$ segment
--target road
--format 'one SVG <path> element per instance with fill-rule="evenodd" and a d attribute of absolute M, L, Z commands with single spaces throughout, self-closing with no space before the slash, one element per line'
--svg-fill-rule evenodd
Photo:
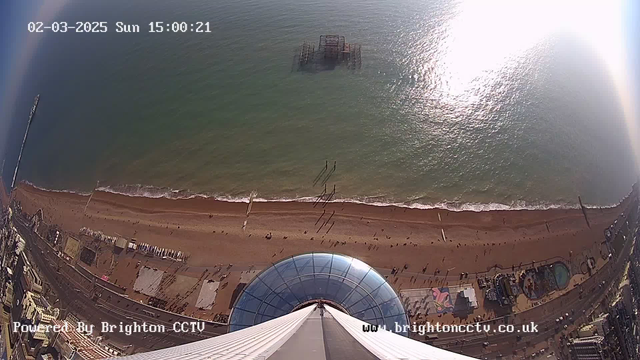
<path fill-rule="evenodd" d="M 193 321 L 193 319 L 153 308 L 153 317 L 139 311 L 148 307 L 118 294 L 87 279 L 83 281 L 77 281 L 80 274 L 62 259 L 58 257 L 53 249 L 42 239 L 28 228 L 24 220 L 14 217 L 14 225 L 26 242 L 29 253 L 37 266 L 44 283 L 48 285 L 57 295 L 60 303 L 54 305 L 68 310 L 98 327 L 103 321 L 114 325 L 146 322 L 148 324 L 164 325 L 168 331 L 164 333 L 135 333 L 128 335 L 118 332 L 109 333 L 109 338 L 120 344 L 132 344 L 132 351 L 139 352 L 164 348 L 183 344 L 226 333 L 227 327 L 207 322 L 203 334 L 191 333 L 176 333 L 172 331 L 173 323 L 180 321 Z M 96 301 L 91 299 L 96 291 L 104 295 Z M 77 276 L 63 276 L 75 272 Z M 56 265 L 60 266 L 59 274 Z"/>
<path fill-rule="evenodd" d="M 592 310 L 610 293 L 609 289 L 618 284 L 614 279 L 622 273 L 632 246 L 632 241 L 628 240 L 624 244 L 622 251 L 595 274 L 577 287 L 560 297 L 535 308 L 518 314 L 511 315 L 509 323 L 517 325 L 533 322 L 538 325 L 538 332 L 530 334 L 521 333 L 439 334 L 441 338 L 434 343 L 436 346 L 478 358 L 496 358 L 499 354 L 510 356 L 516 349 L 518 358 L 534 345 L 542 343 L 562 332 L 561 326 L 567 324 L 570 331 L 574 326 L 566 321 L 558 326 L 555 319 L 568 313 L 572 314 L 575 325 L 584 322 Z M 169 330 L 175 321 L 192 319 L 156 309 L 152 309 L 156 316 L 149 316 L 141 311 L 144 306 L 90 280 L 57 255 L 48 243 L 29 230 L 26 221 L 16 216 L 15 225 L 27 242 L 30 254 L 36 261 L 45 280 L 59 296 L 61 302 L 74 312 L 94 323 L 105 321 L 115 324 L 129 324 L 133 321 L 165 325 Z M 133 345 L 136 351 L 163 348 L 186 343 L 208 337 L 226 333 L 226 327 L 208 326 L 202 335 L 190 334 L 183 335 L 170 332 L 161 335 L 155 334 L 134 334 L 130 336 L 116 333 L 111 335 L 119 342 Z M 493 323 L 491 328 L 497 330 L 498 324 L 505 323 L 503 318 L 483 323 Z M 90 299 L 97 291 L 103 295 L 96 302 Z M 234 267 L 234 271 L 256 269 L 252 267 Z M 483 343 L 489 341 L 490 347 L 484 348 Z M 604 281 L 609 286 L 605 287 L 598 286 Z"/>
<path fill-rule="evenodd" d="M 588 315 L 610 294 L 615 293 L 612 288 L 618 285 L 617 278 L 621 276 L 629 258 L 633 242 L 630 237 L 625 243 L 623 249 L 613 260 L 608 262 L 602 269 L 578 286 L 562 296 L 546 303 L 538 308 L 544 308 L 544 313 L 536 308 L 512 316 L 514 321 L 508 323 L 516 323 L 515 329 L 519 329 L 519 324 L 533 322 L 538 325 L 538 332 L 529 334 L 525 333 L 500 333 L 460 335 L 456 334 L 441 334 L 445 337 L 435 341 L 434 345 L 443 348 L 479 358 L 496 358 L 501 354 L 505 356 L 512 355 L 515 349 L 518 357 L 525 354 L 525 349 L 554 337 L 559 333 L 570 331 L 573 325 L 566 320 L 559 325 L 554 321 L 568 312 L 574 319 L 572 324 L 580 324 L 587 321 Z M 505 324 L 504 320 L 500 319 L 492 327 L 493 331 L 497 329 L 498 324 Z M 568 330 L 560 329 L 564 324 L 568 325 Z M 490 346 L 485 348 L 483 342 L 489 342 Z M 522 336 L 521 340 L 517 341 L 518 335 Z M 599 287 L 604 282 L 607 286 Z"/>

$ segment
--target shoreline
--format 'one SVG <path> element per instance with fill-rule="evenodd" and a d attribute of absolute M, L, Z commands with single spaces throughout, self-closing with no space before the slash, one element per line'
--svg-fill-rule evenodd
<path fill-rule="evenodd" d="M 459 203 L 444 201 L 427 204 L 418 202 L 370 201 L 359 198 L 334 198 L 329 203 L 351 204 L 378 207 L 395 207 L 404 209 L 437 210 L 456 212 L 485 212 L 489 211 L 548 210 L 556 209 L 560 210 L 577 209 L 581 208 L 579 203 L 554 203 L 542 202 L 534 204 L 522 201 L 510 204 L 506 204 L 494 202 L 482 203 Z M 36 185 L 23 179 L 19 185 L 25 185 L 45 192 L 74 194 L 82 196 L 89 196 L 94 192 L 106 193 L 134 198 L 178 200 L 204 199 L 230 203 L 239 203 L 248 204 L 251 196 L 231 196 L 192 192 L 188 190 L 179 190 L 142 185 L 100 186 L 91 192 L 87 192 L 64 189 L 50 189 Z M 253 198 L 253 203 L 300 203 L 307 204 L 317 202 L 319 196 L 305 196 L 293 198 L 267 198 L 257 197 Z M 585 207 L 589 209 L 604 209 L 615 208 L 631 195 L 631 190 L 624 198 L 617 203 L 612 203 L 605 205 L 586 204 Z M 379 199 L 379 197 L 372 197 L 368 199 Z"/>
<path fill-rule="evenodd" d="M 420 209 L 391 206 L 379 206 L 342 202 L 332 202 L 323 207 L 304 202 L 254 202 L 247 218 L 248 203 L 229 202 L 212 198 L 173 199 L 137 197 L 97 191 L 92 196 L 66 192 L 51 192 L 21 183 L 13 195 L 30 215 L 42 207 L 47 223 L 57 224 L 65 230 L 76 233 L 83 227 L 102 231 L 106 234 L 134 238 L 156 245 L 191 252 L 195 264 L 207 264 L 211 260 L 199 252 L 204 249 L 215 248 L 220 262 L 237 262 L 268 263 L 290 254 L 312 251 L 340 251 L 348 255 L 373 260 L 373 267 L 391 267 L 401 265 L 401 261 L 432 263 L 437 254 L 446 254 L 437 265 L 452 267 L 465 257 L 470 271 L 479 271 L 495 265 L 510 267 L 505 261 L 521 254 L 523 263 L 576 253 L 600 243 L 604 230 L 623 212 L 629 201 L 629 195 L 616 207 L 586 209 L 592 228 L 587 226 L 581 209 L 454 211 L 443 209 Z M 458 254 L 461 247 L 472 254 L 479 253 L 482 257 L 469 258 L 470 254 Z M 251 246 L 247 249 L 233 248 L 240 243 Z M 429 246 L 427 252 L 409 248 Z M 390 253 L 386 260 L 381 253 Z M 241 225 L 248 220 L 246 229 Z M 383 246 L 388 249 L 378 253 Z"/>
<path fill-rule="evenodd" d="M 613 208 L 585 209 L 591 226 L 587 225 L 581 209 L 462 211 L 373 206 L 340 202 L 330 203 L 324 208 L 301 202 L 255 202 L 247 218 L 248 203 L 228 202 L 207 198 L 175 199 L 135 197 L 99 191 L 90 196 L 66 192 L 50 192 L 21 183 L 12 194 L 29 216 L 41 208 L 46 223 L 63 232 L 65 236 L 73 236 L 89 244 L 88 239 L 77 234 L 84 227 L 112 236 L 118 236 L 159 247 L 181 251 L 189 255 L 188 260 L 176 275 L 180 279 L 162 289 L 162 298 L 173 299 L 198 283 L 204 269 L 227 268 L 229 286 L 219 292 L 215 307 L 210 311 L 202 312 L 190 306 L 186 313 L 191 316 L 210 316 L 216 313 L 228 313 L 233 291 L 246 270 L 264 268 L 282 259 L 303 253 L 316 252 L 339 253 L 359 259 L 376 269 L 407 268 L 408 275 L 385 276 L 396 291 L 442 285 L 444 281 L 469 282 L 458 275 L 465 271 L 473 279 L 480 273 L 496 271 L 496 267 L 511 270 L 524 266 L 562 259 L 575 275 L 586 258 L 606 259 L 608 249 L 603 244 L 605 231 L 636 199 L 637 191 L 632 192 L 621 204 Z M 133 270 L 137 261 L 168 271 L 173 263 L 163 265 L 159 259 L 135 258 L 130 255 L 114 255 L 112 246 L 100 243 L 96 261 L 87 269 L 97 276 L 107 275 L 114 284 L 125 287 L 129 298 L 146 301 L 146 297 L 132 290 L 138 272 Z M 189 304 L 195 303 L 195 298 L 190 298 Z M 493 312 L 490 306 L 483 311 Z"/>
<path fill-rule="evenodd" d="M 255 198 L 253 202 L 251 214 L 272 213 L 281 215 L 307 213 L 320 213 L 329 209 L 334 210 L 339 206 L 343 212 L 342 216 L 352 217 L 357 216 L 373 219 L 381 219 L 391 220 L 395 217 L 401 217 L 403 222 L 418 222 L 442 226 L 463 225 L 464 221 L 460 219 L 469 216 L 489 215 L 493 218 L 499 215 L 518 214 L 528 217 L 528 221 L 520 221 L 504 225 L 515 225 L 536 224 L 542 221 L 552 221 L 565 217 L 569 214 L 573 216 L 582 215 L 580 206 L 570 207 L 490 209 L 485 210 L 449 209 L 435 206 L 426 208 L 403 206 L 399 204 L 368 203 L 337 199 L 329 202 L 324 207 L 322 202 L 313 207 L 314 201 L 282 200 L 274 200 Z M 178 214 L 207 214 L 245 216 L 249 200 L 244 201 L 196 195 L 182 198 L 150 197 L 105 190 L 101 187 L 92 193 L 82 193 L 69 190 L 51 190 L 36 186 L 27 182 L 21 182 L 16 190 L 69 199 L 86 199 L 90 204 L 97 202 L 149 214 L 173 213 Z M 631 191 L 619 204 L 603 207 L 586 206 L 587 211 L 610 210 L 621 206 L 632 196 Z M 402 216 L 393 216 L 397 212 L 402 212 Z M 436 219 L 438 212 L 442 217 Z M 456 216 L 455 221 L 448 218 Z M 483 223 L 492 222 L 485 219 Z M 215 211 L 204 211 L 210 209 Z"/>

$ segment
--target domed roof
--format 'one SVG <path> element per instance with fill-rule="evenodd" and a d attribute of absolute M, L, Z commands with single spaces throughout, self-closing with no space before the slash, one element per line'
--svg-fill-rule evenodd
<path fill-rule="evenodd" d="M 235 304 L 230 319 L 230 331 L 234 331 L 267 321 L 289 313 L 301 305 L 314 300 L 324 300 L 336 305 L 354 317 L 373 324 L 384 326 L 391 331 L 395 331 L 395 324 L 402 326 L 408 323 L 405 311 L 396 293 L 381 275 L 368 265 L 358 259 L 338 254 L 322 253 L 308 253 L 284 259 L 263 271 L 244 289 Z"/>

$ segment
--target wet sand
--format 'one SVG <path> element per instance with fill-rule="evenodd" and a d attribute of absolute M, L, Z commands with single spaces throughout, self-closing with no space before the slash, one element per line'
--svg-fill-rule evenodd
<path fill-rule="evenodd" d="M 496 265 L 505 268 L 557 257 L 565 258 L 598 248 L 603 238 L 603 230 L 613 222 L 626 206 L 628 200 L 613 208 L 587 210 L 591 228 L 587 225 L 580 209 L 526 210 L 476 212 L 468 211 L 455 212 L 438 209 L 409 209 L 392 206 L 382 207 L 348 203 L 332 203 L 314 208 L 312 203 L 284 202 L 254 203 L 245 230 L 241 227 L 246 218 L 247 204 L 227 202 L 201 198 L 179 200 L 132 197 L 104 192 L 95 192 L 88 204 L 89 196 L 68 193 L 44 191 L 21 183 L 14 195 L 30 215 L 42 207 L 46 223 L 57 224 L 67 231 L 76 232 L 83 226 L 111 235 L 119 235 L 163 247 L 190 253 L 189 266 L 211 266 L 217 264 L 255 265 L 263 266 L 288 256 L 311 251 L 329 251 L 357 257 L 378 269 L 407 266 L 416 273 L 426 267 L 426 273 L 451 271 L 452 273 L 485 271 Z"/>

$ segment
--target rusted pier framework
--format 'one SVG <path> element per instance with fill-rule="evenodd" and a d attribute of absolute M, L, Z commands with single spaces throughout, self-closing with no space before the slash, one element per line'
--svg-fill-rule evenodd
<path fill-rule="evenodd" d="M 318 48 L 305 41 L 298 49 L 294 58 L 293 68 L 297 68 L 297 71 L 314 71 L 331 70 L 338 66 L 345 65 L 348 69 L 357 70 L 361 68 L 361 45 L 354 43 L 347 43 L 344 36 L 336 35 L 321 35 L 319 41 Z"/>

